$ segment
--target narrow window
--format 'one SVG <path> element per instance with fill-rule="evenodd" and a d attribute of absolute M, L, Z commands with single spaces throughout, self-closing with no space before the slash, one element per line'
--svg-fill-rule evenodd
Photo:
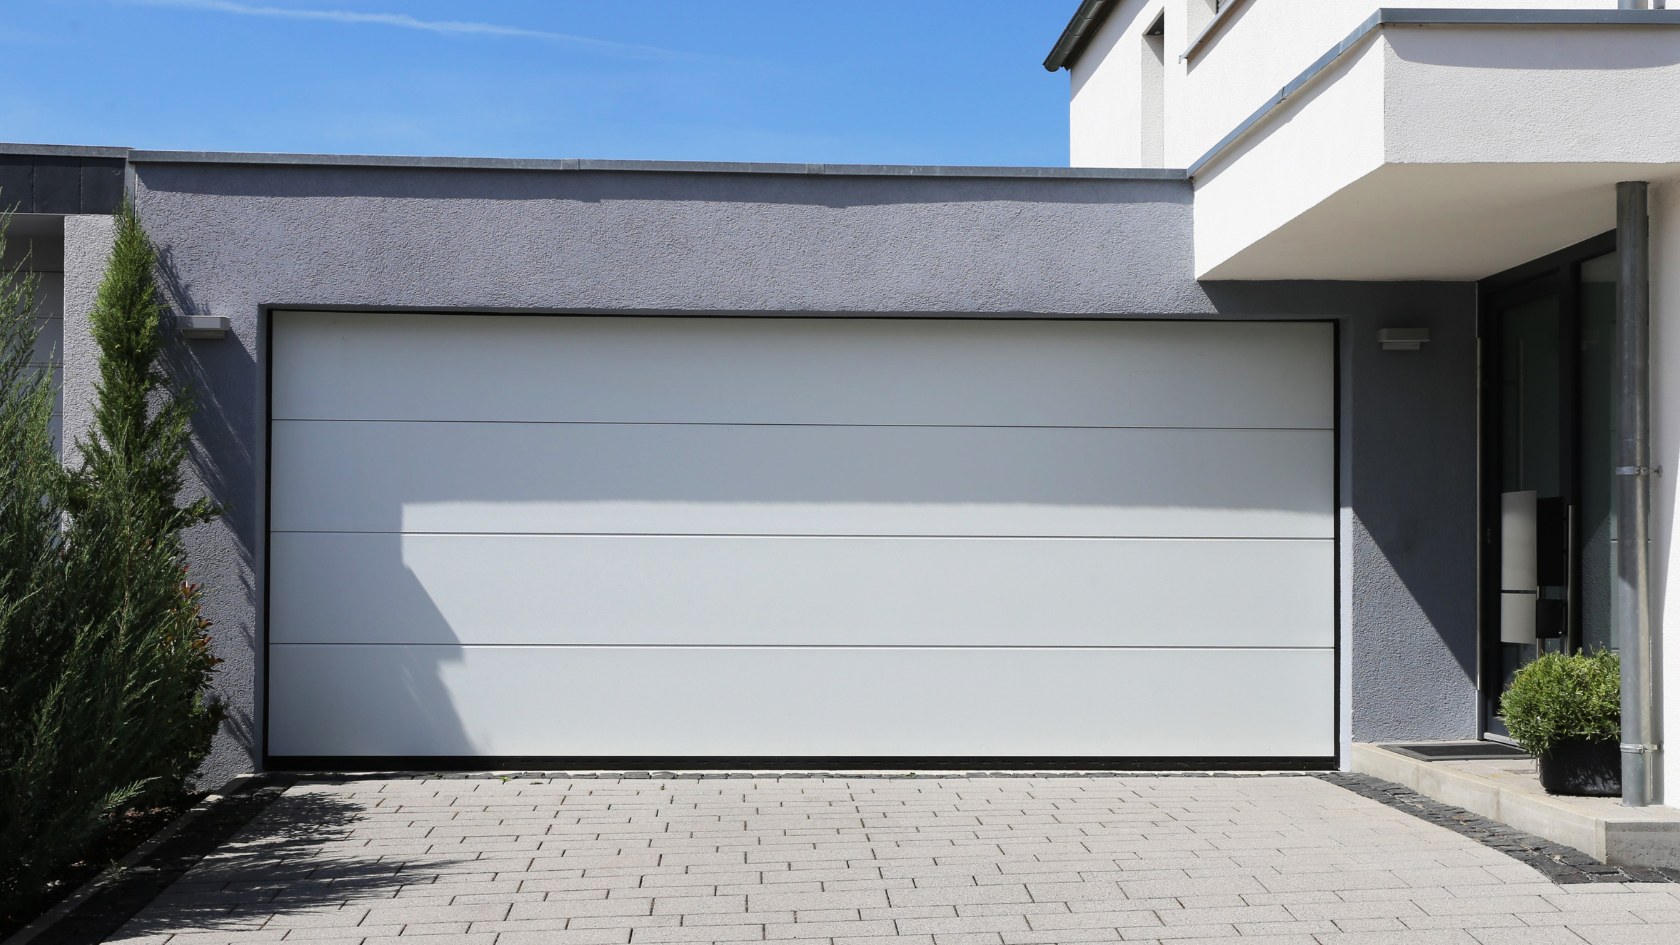
<path fill-rule="evenodd" d="M 1140 151 L 1141 165 L 1147 167 L 1160 167 L 1165 165 L 1164 148 L 1165 82 L 1164 10 L 1144 32 L 1141 60 L 1141 108 Z"/>

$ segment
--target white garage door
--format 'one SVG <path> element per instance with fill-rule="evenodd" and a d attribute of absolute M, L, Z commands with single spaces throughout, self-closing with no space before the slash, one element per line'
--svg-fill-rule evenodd
<path fill-rule="evenodd" d="M 1324 757 L 1334 753 L 1333 333 L 1328 324 L 467 316 L 294 313 L 275 315 L 272 354 L 268 748 L 271 756 Z"/>

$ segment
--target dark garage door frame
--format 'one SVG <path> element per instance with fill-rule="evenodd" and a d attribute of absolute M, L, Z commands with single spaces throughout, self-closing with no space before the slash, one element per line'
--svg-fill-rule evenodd
<path fill-rule="evenodd" d="M 508 756 L 321 756 L 269 754 L 269 644 L 271 508 L 273 453 L 273 316 L 278 310 L 383 314 L 513 315 L 590 318 L 608 314 L 591 312 L 285 304 L 265 304 L 259 309 L 264 347 L 264 456 L 261 630 L 261 755 L 264 771 L 607 771 L 781 770 L 1076 771 L 1338 770 L 1341 762 L 1343 693 L 1342 521 L 1343 333 L 1339 318 L 1232 319 L 1027 317 L 1014 315 L 902 316 L 875 313 L 813 314 L 728 312 L 687 316 L 697 318 L 823 319 L 961 321 L 1048 321 L 1246 323 L 1328 323 L 1332 330 L 1332 460 L 1337 466 L 1332 476 L 1334 613 L 1332 699 L 1334 754 L 1327 756 L 1128 756 L 1124 757 L 1012 756 Z M 644 313 L 651 317 L 672 317 L 663 313 Z"/>

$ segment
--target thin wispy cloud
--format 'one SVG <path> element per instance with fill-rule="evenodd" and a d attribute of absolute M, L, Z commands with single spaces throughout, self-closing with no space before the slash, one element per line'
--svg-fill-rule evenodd
<path fill-rule="evenodd" d="M 0 44 L 37 44 L 45 42 L 43 36 L 6 26 L 0 24 Z"/>
<path fill-rule="evenodd" d="M 543 41 L 597 54 L 626 58 L 699 61 L 721 61 L 720 57 L 688 53 L 651 46 L 616 42 L 556 32 L 479 22 L 424 20 L 402 13 L 377 13 L 251 5 L 230 0 L 126 0 L 140 5 L 189 9 L 243 16 L 382 26 L 450 36 L 500 37 Z"/>

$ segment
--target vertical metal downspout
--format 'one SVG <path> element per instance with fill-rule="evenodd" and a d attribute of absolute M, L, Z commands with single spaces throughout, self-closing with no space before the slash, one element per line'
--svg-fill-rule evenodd
<path fill-rule="evenodd" d="M 1626 10 L 1638 10 L 1649 9 L 1651 6 L 1650 0 L 1619 0 L 1618 8 Z"/>
<path fill-rule="evenodd" d="M 1619 393 L 1617 415 L 1617 631 L 1621 664 L 1622 792 L 1624 806 L 1641 807 L 1652 804 L 1656 746 L 1650 612 L 1649 519 L 1651 468 L 1649 434 L 1649 266 L 1648 183 L 1640 181 L 1617 183 L 1617 245 L 1619 253 L 1617 292 L 1617 342 L 1619 366 Z"/>

